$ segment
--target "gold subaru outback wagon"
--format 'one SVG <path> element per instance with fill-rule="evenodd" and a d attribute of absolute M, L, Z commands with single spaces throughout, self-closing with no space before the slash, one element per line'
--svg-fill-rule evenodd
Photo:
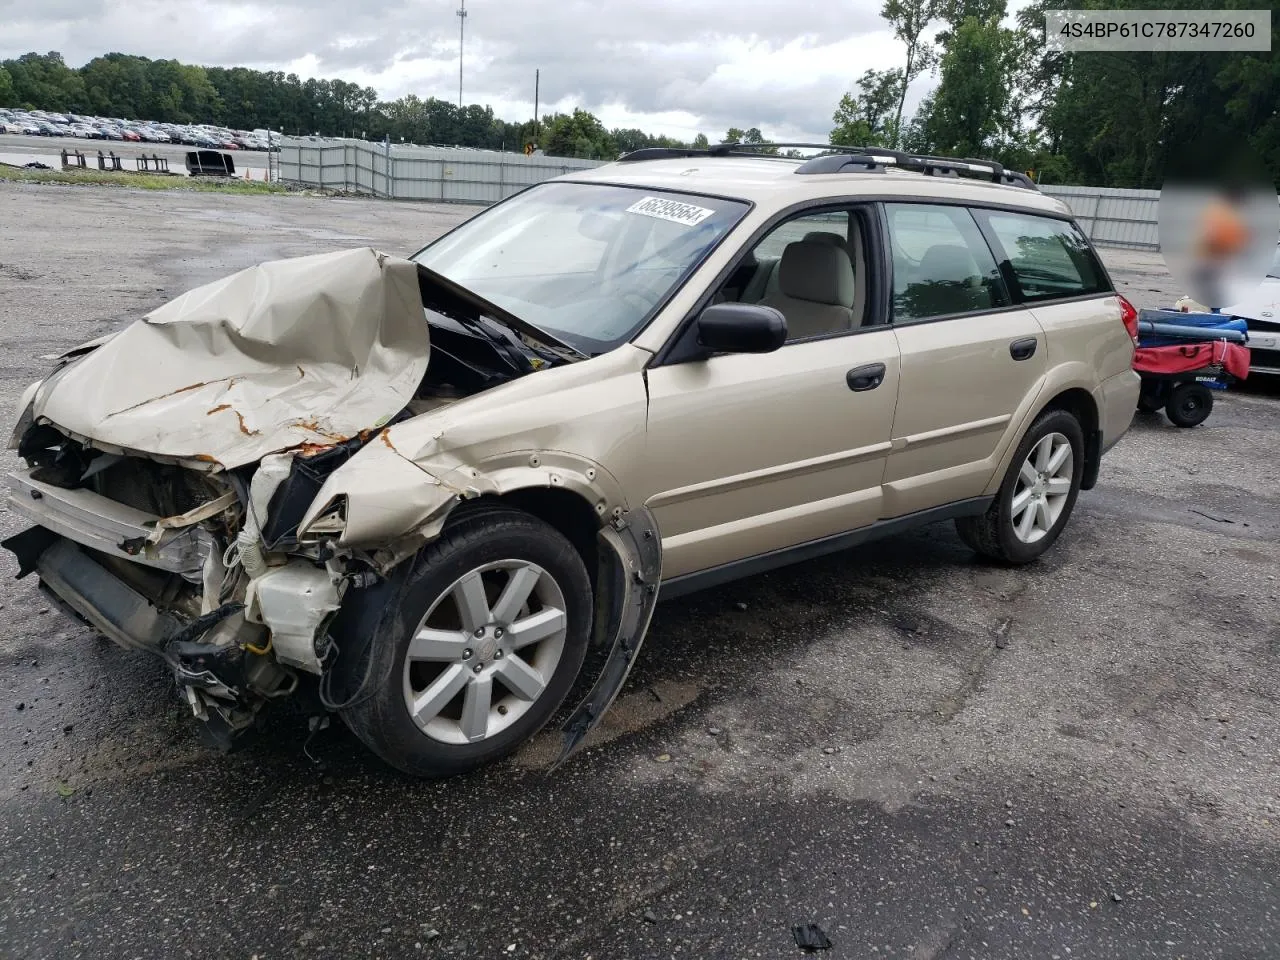
<path fill-rule="evenodd" d="M 23 395 L 11 444 L 27 466 L 9 476 L 9 506 L 32 525 L 4 543 L 63 609 L 120 644 L 159 655 L 207 736 L 222 746 L 253 727 L 269 701 L 296 696 L 317 713 L 334 712 L 383 760 L 414 775 L 445 776 L 495 760 L 534 735 L 576 689 L 582 698 L 565 716 L 562 759 L 580 743 L 613 701 L 637 656 L 658 600 L 935 521 L 953 519 L 965 544 L 997 562 L 1029 563 L 1052 546 L 1134 413 L 1139 383 L 1131 368 L 1137 320 L 1064 205 L 993 163 L 916 156 L 874 148 L 827 148 L 805 161 L 759 156 L 726 144 L 706 151 L 646 150 L 533 187 L 483 212 L 406 259 L 365 248 L 267 263 L 186 293 L 114 335 L 72 350 Z"/>

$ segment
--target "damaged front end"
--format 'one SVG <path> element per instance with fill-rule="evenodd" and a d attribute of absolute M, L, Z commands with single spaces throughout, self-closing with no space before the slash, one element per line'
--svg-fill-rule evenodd
<path fill-rule="evenodd" d="M 361 661 L 370 634 L 330 631 L 340 613 L 360 624 L 387 595 L 371 588 L 393 582 L 407 569 L 411 547 L 394 555 L 340 544 L 341 513 L 321 510 L 300 540 L 299 525 L 327 473 L 350 461 L 362 442 L 340 445 L 309 456 L 294 452 L 267 456 L 255 469 L 213 474 L 96 451 L 46 428 L 33 431 L 20 451 L 30 466 L 9 475 L 9 507 L 35 525 L 0 543 L 17 557 L 20 578 L 36 573 L 42 590 L 62 609 L 123 647 L 156 654 L 168 664 L 180 693 L 202 725 L 207 741 L 224 749 L 252 726 L 265 704 L 305 690 L 315 693 L 314 710 L 336 708 L 321 692 L 341 653 Z M 595 644 L 604 656 L 589 691 L 565 724 L 560 763 L 580 745 L 617 696 L 641 646 L 656 603 L 661 567 L 660 537 L 649 511 L 616 512 L 600 529 Z M 436 504 L 409 542 L 428 543 L 467 496 L 438 490 Z"/>
<path fill-rule="evenodd" d="M 338 610 L 353 568 L 340 557 L 322 557 L 319 550 L 276 551 L 285 538 L 267 539 L 272 495 L 293 475 L 293 454 L 266 457 L 247 484 L 237 473 L 208 474 L 147 460 L 93 451 L 45 426 L 30 433 L 19 449 L 29 466 L 8 476 L 10 509 L 35 525 L 2 543 L 18 558 L 20 578 L 35 572 L 42 588 L 61 608 L 123 647 L 155 653 L 169 665 L 182 695 L 215 743 L 226 746 L 235 735 L 249 728 L 264 703 L 295 693 L 301 674 L 321 674 L 327 651 L 327 625 Z"/>
<path fill-rule="evenodd" d="M 569 361 L 561 351 L 484 328 L 463 290 L 434 286 L 417 265 L 364 250 L 263 265 L 183 296 L 119 333 L 66 354 L 51 375 L 25 393 L 12 442 L 26 466 L 8 476 L 8 505 L 32 526 L 2 543 L 62 609 L 122 646 L 159 655 L 212 743 L 225 748 L 251 727 L 269 702 L 302 694 L 317 712 L 342 708 L 326 695 L 336 671 L 361 655 L 363 608 L 382 603 L 417 551 L 440 534 L 458 504 L 509 490 L 462 463 L 434 473 L 395 449 L 389 427 L 542 368 Z M 589 693 L 565 726 L 564 759 L 599 721 L 624 682 L 654 610 L 661 568 L 661 547 L 653 519 L 645 510 L 627 511 L 618 491 L 600 495 L 591 493 L 600 520 L 596 643 L 609 651 Z M 519 483 L 593 486 L 550 453 L 538 471 L 526 466 Z"/>

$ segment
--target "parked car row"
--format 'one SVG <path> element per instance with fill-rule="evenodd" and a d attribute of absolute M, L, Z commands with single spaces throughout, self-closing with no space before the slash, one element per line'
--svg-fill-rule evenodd
<path fill-rule="evenodd" d="M 270 140 L 270 133 L 264 129 L 245 131 L 207 125 L 188 125 L 63 114 L 34 110 L 0 109 L 0 132 L 33 136 L 53 136 L 136 142 L 185 144 L 202 148 L 235 150 L 239 149 L 260 150 L 279 149 Z"/>

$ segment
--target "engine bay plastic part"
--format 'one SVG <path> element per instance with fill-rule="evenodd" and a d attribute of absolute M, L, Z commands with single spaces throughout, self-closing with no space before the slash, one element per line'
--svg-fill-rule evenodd
<path fill-rule="evenodd" d="M 250 581 L 247 598 L 247 617 L 250 621 L 265 624 L 271 631 L 271 644 L 277 660 L 284 665 L 299 668 L 320 675 L 326 646 L 324 628 L 340 607 L 340 580 L 332 576 L 329 571 L 308 561 L 295 559 L 282 566 L 274 567 Z"/>

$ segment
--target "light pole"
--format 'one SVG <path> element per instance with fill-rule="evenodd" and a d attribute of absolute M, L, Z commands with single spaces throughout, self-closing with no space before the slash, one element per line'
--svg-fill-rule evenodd
<path fill-rule="evenodd" d="M 463 48 L 465 28 L 465 20 L 467 16 L 467 12 L 465 8 L 465 0 L 460 0 L 460 7 L 456 13 L 459 18 L 460 24 L 459 72 L 459 96 L 458 103 L 460 111 L 463 105 Z"/>

